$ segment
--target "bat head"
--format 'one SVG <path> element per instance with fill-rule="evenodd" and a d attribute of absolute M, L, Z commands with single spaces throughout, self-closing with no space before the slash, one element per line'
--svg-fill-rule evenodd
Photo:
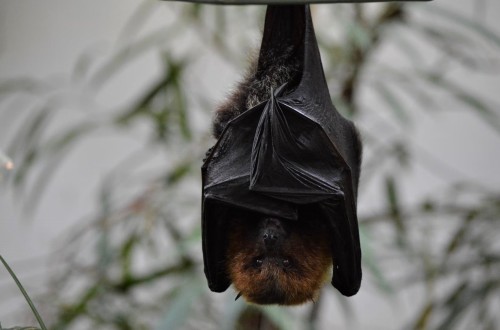
<path fill-rule="evenodd" d="M 317 222 L 312 219 L 299 219 L 294 221 L 264 216 L 254 213 L 235 215 L 229 226 L 228 247 L 226 265 L 228 276 L 236 289 L 248 302 L 262 304 L 296 305 L 314 300 L 323 284 L 329 279 L 332 264 L 331 243 L 324 222 Z"/>

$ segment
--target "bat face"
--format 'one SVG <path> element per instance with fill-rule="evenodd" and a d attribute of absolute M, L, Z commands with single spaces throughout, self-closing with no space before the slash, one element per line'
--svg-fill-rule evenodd
<path fill-rule="evenodd" d="M 315 299 L 324 282 L 329 278 L 332 264 L 331 244 L 326 226 L 312 217 L 302 218 L 295 220 L 287 220 L 260 215 L 255 212 L 245 214 L 235 214 L 229 225 L 228 247 L 226 265 L 228 275 L 236 290 L 249 302 L 260 304 L 269 304 L 292 305 L 301 304 Z"/>

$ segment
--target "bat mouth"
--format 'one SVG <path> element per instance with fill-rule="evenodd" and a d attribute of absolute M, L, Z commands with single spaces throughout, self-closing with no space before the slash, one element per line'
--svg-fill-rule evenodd
<path fill-rule="evenodd" d="M 248 302 L 266 305 L 270 304 L 285 305 L 299 305 L 311 301 L 318 297 L 320 289 L 324 283 L 328 281 L 331 270 L 331 265 L 322 265 L 322 271 L 315 270 L 312 272 L 300 267 L 300 263 L 293 260 L 282 257 L 271 257 L 264 259 L 258 272 L 252 275 L 254 281 L 253 285 L 240 287 L 238 282 L 234 283 L 235 287 Z M 311 277 L 312 273 L 320 276 Z"/>
<path fill-rule="evenodd" d="M 253 303 L 266 305 L 270 304 L 287 305 L 298 305 L 313 300 L 319 291 L 319 287 L 315 288 L 307 286 L 301 286 L 300 278 L 298 275 L 293 282 L 289 281 L 291 274 L 284 271 L 279 267 L 269 264 L 264 276 L 259 276 L 261 279 L 258 284 L 244 290 L 239 293 L 249 302 Z"/>
<path fill-rule="evenodd" d="M 262 222 L 260 233 L 259 233 L 261 241 L 267 254 L 271 255 L 275 252 L 279 252 L 280 251 L 284 241 L 286 241 L 288 234 L 285 228 L 286 228 L 280 219 L 276 218 L 265 218 Z"/>

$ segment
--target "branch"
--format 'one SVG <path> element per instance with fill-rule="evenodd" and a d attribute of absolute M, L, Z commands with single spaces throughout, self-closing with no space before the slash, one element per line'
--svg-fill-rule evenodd
<path fill-rule="evenodd" d="M 347 48 L 351 49 L 350 53 L 351 57 L 352 71 L 343 82 L 340 94 L 345 103 L 349 105 L 350 115 L 355 115 L 357 111 L 355 104 L 355 100 L 357 95 L 360 78 L 365 67 L 368 62 L 370 56 L 381 42 L 383 27 L 394 22 L 400 21 L 404 21 L 405 17 L 405 12 L 402 4 L 391 3 L 386 5 L 384 9 L 371 27 L 365 18 L 362 5 L 355 4 L 355 22 L 370 32 L 371 30 L 370 47 L 363 48 L 351 39 Z"/>

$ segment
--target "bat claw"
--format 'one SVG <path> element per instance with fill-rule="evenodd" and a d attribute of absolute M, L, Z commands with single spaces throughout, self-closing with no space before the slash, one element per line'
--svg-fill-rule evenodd
<path fill-rule="evenodd" d="M 210 147 L 212 148 L 209 148 L 205 154 L 205 157 L 203 158 L 203 162 L 205 162 L 212 151 L 214 147 Z"/>

